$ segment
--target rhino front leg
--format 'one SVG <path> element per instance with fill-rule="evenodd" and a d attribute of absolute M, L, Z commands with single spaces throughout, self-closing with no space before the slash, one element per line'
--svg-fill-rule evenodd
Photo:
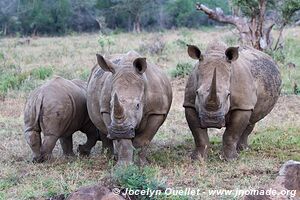
<path fill-rule="evenodd" d="M 240 137 L 245 130 L 249 124 L 249 120 L 251 115 L 251 111 L 235 110 L 231 113 L 230 117 L 229 122 L 226 128 L 225 132 L 223 136 L 223 154 L 224 158 L 228 161 L 236 159 L 238 157 L 237 148 L 237 144 Z"/>
<path fill-rule="evenodd" d="M 33 153 L 33 162 L 41 162 L 41 137 L 40 132 L 36 131 L 25 131 L 24 136 L 25 134 L 25 138 L 31 149 Z"/>
<path fill-rule="evenodd" d="M 196 110 L 192 108 L 185 108 L 185 115 L 190 129 L 193 135 L 196 147 L 191 156 L 191 158 L 195 160 L 201 158 L 202 158 L 206 159 L 209 145 L 209 139 L 207 131 L 207 129 L 204 129 L 200 128 L 200 125 L 199 118 L 198 118 Z"/>
<path fill-rule="evenodd" d="M 148 163 L 146 157 L 147 151 L 146 153 L 149 144 L 158 130 L 160 126 L 161 126 L 165 119 L 166 118 L 165 115 L 150 115 L 148 119 L 147 124 L 144 130 L 141 134 L 137 135 L 136 136 L 133 140 L 133 146 L 136 148 L 140 148 L 139 152 L 138 153 L 138 161 L 137 161 L 139 165 L 145 165 Z"/>
<path fill-rule="evenodd" d="M 102 153 L 106 152 L 106 150 L 108 154 L 111 155 L 113 154 L 114 149 L 113 144 L 113 140 L 107 138 L 107 134 L 101 133 L 100 134 L 100 139 L 102 142 Z"/>
<path fill-rule="evenodd" d="M 63 150 L 63 154 L 66 156 L 73 156 L 75 155 L 73 151 L 73 144 L 72 133 L 71 135 L 67 137 L 63 137 L 59 139 L 60 141 L 61 146 Z"/>
<path fill-rule="evenodd" d="M 238 142 L 237 146 L 237 150 L 240 151 L 245 150 L 249 148 L 248 143 L 248 137 L 254 128 L 255 124 L 249 124 L 246 129 L 245 129 Z"/>

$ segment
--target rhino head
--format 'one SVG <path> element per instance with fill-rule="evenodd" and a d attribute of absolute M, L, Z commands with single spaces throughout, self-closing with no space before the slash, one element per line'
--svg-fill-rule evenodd
<path fill-rule="evenodd" d="M 116 64 L 98 54 L 97 55 L 97 60 L 100 67 L 105 71 L 112 73 L 112 87 L 110 107 L 110 123 L 108 127 L 108 138 L 113 139 L 131 139 L 135 137 L 135 131 L 139 126 L 143 115 L 144 99 L 144 91 L 145 87 L 143 79 L 143 74 L 147 68 L 146 58 L 138 57 L 138 54 L 132 53 L 128 57 Z"/>
<path fill-rule="evenodd" d="M 229 112 L 230 106 L 230 87 L 231 67 L 231 63 L 238 59 L 238 47 L 231 47 L 227 48 L 224 52 L 224 57 L 217 56 L 213 54 L 202 55 L 198 47 L 192 45 L 188 45 L 188 55 L 192 58 L 198 60 L 196 73 L 197 80 L 195 84 L 196 88 L 195 95 L 196 95 L 195 102 L 195 107 L 198 113 L 200 122 L 200 128 L 220 128 L 225 126 L 225 115 Z"/>

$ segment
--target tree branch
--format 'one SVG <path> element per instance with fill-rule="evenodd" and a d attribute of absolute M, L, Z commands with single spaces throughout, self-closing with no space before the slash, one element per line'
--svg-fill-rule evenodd
<path fill-rule="evenodd" d="M 238 20 L 242 20 L 238 17 L 229 15 L 225 15 L 224 16 L 223 11 L 220 9 L 222 12 L 218 11 L 218 12 L 211 9 L 202 4 L 198 3 L 196 3 L 196 9 L 200 11 L 202 11 L 211 19 L 224 23 L 229 23 L 233 25 L 237 26 Z"/>

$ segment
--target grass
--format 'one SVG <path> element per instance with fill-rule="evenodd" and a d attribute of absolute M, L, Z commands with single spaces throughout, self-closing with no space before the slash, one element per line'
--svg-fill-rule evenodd
<path fill-rule="evenodd" d="M 222 130 L 209 130 L 211 147 L 207 161 L 192 161 L 190 157 L 194 144 L 191 133 L 186 123 L 182 104 L 186 77 L 194 61 L 189 58 L 186 52 L 186 43 L 196 44 L 203 52 L 209 40 L 221 39 L 229 45 L 236 45 L 236 39 L 232 35 L 231 31 L 225 28 L 223 31 L 211 29 L 203 31 L 186 29 L 167 31 L 163 33 L 143 33 L 139 35 L 127 33 L 122 33 L 99 38 L 99 34 L 87 34 L 58 37 L 32 39 L 29 46 L 16 46 L 18 38 L 5 38 L 0 40 L 0 90 L 5 96 L 5 101 L 0 101 L 0 199 L 22 199 L 49 198 L 60 194 L 67 195 L 81 186 L 86 186 L 106 181 L 109 176 L 116 186 L 122 188 L 170 188 L 174 189 L 199 188 L 203 193 L 197 197 L 170 195 L 155 196 L 159 199 L 235 199 L 231 196 L 209 196 L 207 192 L 211 189 L 235 189 L 260 188 L 273 181 L 281 165 L 286 161 L 292 159 L 299 160 L 300 145 L 299 136 L 300 129 L 299 96 L 291 95 L 281 97 L 272 112 L 264 119 L 258 123 L 250 137 L 251 150 L 241 153 L 238 161 L 226 162 L 220 160 Z M 56 74 L 68 78 L 78 78 L 86 80 L 90 70 L 96 63 L 96 53 L 101 53 L 109 51 L 113 53 L 122 53 L 132 49 L 138 51 L 143 43 L 159 36 L 165 45 L 162 52 L 153 55 L 148 51 L 144 52 L 147 59 L 157 64 L 171 76 L 176 78 L 172 79 L 174 97 L 171 109 L 167 119 L 150 144 L 148 157 L 150 164 L 144 168 L 133 166 L 127 169 L 116 170 L 112 159 L 101 154 L 101 142 L 98 142 L 89 158 L 63 158 L 61 149 L 58 142 L 54 150 L 55 160 L 49 163 L 35 164 L 30 163 L 31 152 L 23 137 L 23 108 L 25 100 L 30 91 Z M 299 28 L 292 28 L 285 31 L 286 46 L 283 52 L 284 59 L 279 63 L 283 81 L 283 94 L 292 94 L 294 81 L 300 86 L 299 33 Z M 87 139 L 83 134 L 78 133 L 74 135 L 74 150 Z M 296 68 L 291 69 L 285 66 L 289 62 L 296 63 Z"/>

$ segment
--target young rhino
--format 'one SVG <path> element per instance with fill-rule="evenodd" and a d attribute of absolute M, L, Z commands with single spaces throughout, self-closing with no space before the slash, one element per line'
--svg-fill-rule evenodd
<path fill-rule="evenodd" d="M 209 144 L 209 138 L 207 132 L 207 128 L 216 128 L 227 127 L 223 136 L 223 155 L 226 160 L 236 159 L 238 155 L 237 150 L 242 150 L 248 147 L 247 140 L 256 123 L 267 115 L 273 108 L 280 94 L 281 77 L 278 67 L 272 59 L 264 53 L 249 47 L 236 48 L 232 47 L 227 48 L 224 44 L 219 43 L 215 43 L 209 45 L 204 56 L 196 46 L 188 45 L 188 53 L 191 58 L 198 60 L 188 80 L 185 91 L 184 105 L 186 118 L 195 140 L 196 148 L 191 157 L 197 159 L 199 156 L 206 157 Z"/>
<path fill-rule="evenodd" d="M 145 148 L 150 142 L 166 118 L 170 108 L 172 99 L 172 92 L 170 83 L 166 75 L 155 65 L 148 62 L 136 52 L 131 51 L 126 54 L 112 56 L 109 59 L 97 54 L 97 59 L 99 66 L 95 66 L 92 71 L 89 79 L 87 93 L 87 103 L 88 111 L 92 121 L 100 131 L 100 135 L 102 142 L 106 139 L 108 147 L 113 145 L 111 141 L 113 139 L 114 150 L 117 155 L 118 163 L 127 163 L 133 161 L 133 146 L 136 148 L 142 148 L 139 155 L 139 160 L 140 164 L 145 164 Z"/>
<path fill-rule="evenodd" d="M 64 155 L 74 155 L 73 150 L 72 134 L 79 130 L 87 135 L 87 143 L 79 146 L 78 150 L 81 155 L 88 155 L 92 147 L 95 145 L 98 138 L 98 133 L 96 128 L 91 121 L 88 115 L 86 104 L 86 83 L 80 80 L 67 80 L 60 77 L 56 77 L 33 91 L 27 100 L 24 111 L 25 135 L 26 140 L 33 152 L 33 162 L 42 162 L 51 158 L 53 149 L 58 139 L 60 139 L 60 143 L 63 150 Z M 41 140 L 41 130 L 44 134 L 43 143 Z"/>

